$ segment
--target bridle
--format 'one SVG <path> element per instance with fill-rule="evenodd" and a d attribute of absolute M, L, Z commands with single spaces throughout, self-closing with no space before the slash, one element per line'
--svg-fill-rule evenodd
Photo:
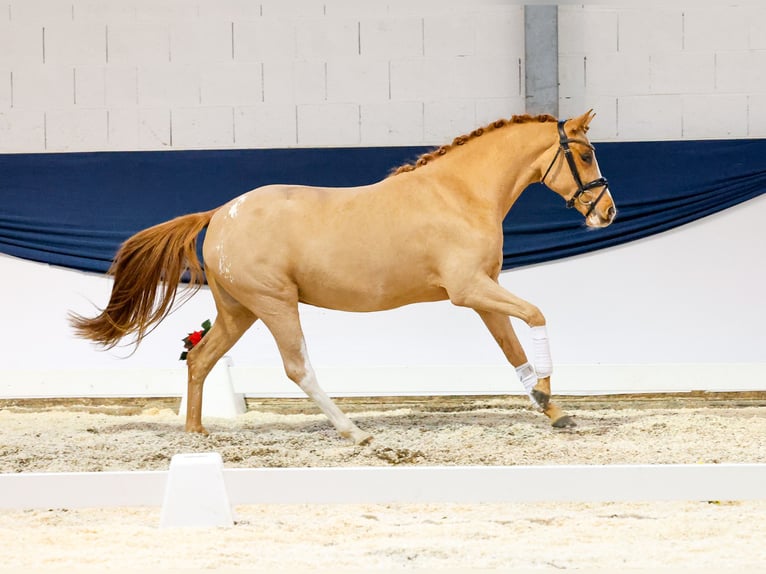
<path fill-rule="evenodd" d="M 566 134 L 564 127 L 566 119 L 558 121 L 559 147 L 551 163 L 545 172 L 540 182 L 543 183 L 559 157 L 559 155 L 563 152 L 572 175 L 577 186 L 577 189 L 571 198 L 566 200 L 566 207 L 570 208 L 574 207 L 576 201 L 587 207 L 586 218 L 590 215 L 597 204 L 608 190 L 608 182 L 606 178 L 602 177 L 583 184 L 581 179 L 571 150 L 569 146 L 570 143 L 577 143 L 586 146 L 592 150 L 595 150 L 593 146 L 585 140 L 573 138 L 569 138 Z M 603 187 L 601 192 L 594 201 L 588 202 L 579 199 L 583 193 L 598 187 Z"/>

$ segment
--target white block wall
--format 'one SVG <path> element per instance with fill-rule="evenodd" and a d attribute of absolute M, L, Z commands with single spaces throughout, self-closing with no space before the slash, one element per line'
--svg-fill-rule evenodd
<path fill-rule="evenodd" d="M 14 0 L 0 3 L 0 152 L 9 152 L 438 144 L 483 123 L 525 110 L 520 73 L 523 55 L 523 7 L 499 1 L 358 3 L 347 1 L 143 0 Z"/>
<path fill-rule="evenodd" d="M 756 2 L 732 2 L 727 6 L 710 8 L 711 3 L 651 3 L 634 6 L 561 6 L 559 10 L 560 88 L 560 116 L 579 114 L 583 108 L 594 107 L 599 116 L 593 127 L 593 138 L 603 140 L 643 140 L 766 137 L 766 6 Z"/>

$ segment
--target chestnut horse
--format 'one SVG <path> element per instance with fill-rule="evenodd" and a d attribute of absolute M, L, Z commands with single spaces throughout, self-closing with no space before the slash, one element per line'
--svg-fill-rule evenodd
<path fill-rule="evenodd" d="M 574 425 L 572 419 L 550 401 L 552 365 L 544 317 L 538 308 L 498 285 L 503 245 L 502 221 L 526 186 L 541 181 L 584 215 L 587 227 L 607 227 L 617 212 L 586 135 L 593 114 L 591 110 L 577 118 L 558 122 L 552 116 L 520 116 L 496 121 L 419 158 L 415 164 L 400 167 L 389 177 L 372 185 L 336 189 L 290 185 L 271 185 L 252 190 L 214 210 L 182 216 L 139 232 L 121 246 L 110 269 L 114 282 L 109 302 L 97 317 L 70 316 L 77 334 L 109 348 L 128 335 L 134 335 L 136 344 L 171 311 L 179 283 L 188 272 L 190 296 L 207 280 L 218 311 L 210 332 L 188 354 L 188 393 L 185 431 L 205 433 L 201 418 L 203 384 L 212 367 L 258 318 L 266 325 L 278 345 L 287 376 L 312 398 L 334 425 L 341 436 L 363 445 L 373 437 L 356 426 L 320 388 L 307 354 L 298 311 L 298 302 L 331 309 L 364 312 L 390 309 L 413 303 L 444 300 L 476 310 L 516 371 L 534 406 L 545 413 L 556 428 Z M 534 365 L 529 363 L 508 316 L 522 319 L 532 330 Z M 207 227 L 203 249 L 204 271 L 196 252 L 197 235 Z"/>

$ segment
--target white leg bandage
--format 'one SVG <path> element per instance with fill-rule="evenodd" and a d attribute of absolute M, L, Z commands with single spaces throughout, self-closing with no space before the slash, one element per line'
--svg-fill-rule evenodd
<path fill-rule="evenodd" d="M 546 326 L 540 326 L 532 327 L 531 330 L 533 345 L 535 370 L 538 378 L 544 378 L 549 377 L 552 373 L 552 363 Z"/>
<path fill-rule="evenodd" d="M 534 369 L 531 364 L 528 362 L 516 368 L 516 372 L 533 406 L 538 410 L 542 410 L 541 406 L 537 401 L 532 393 L 533 389 L 537 383 L 538 379 Z"/>
<path fill-rule="evenodd" d="M 515 369 L 518 376 L 527 394 L 530 394 L 532 390 L 537 383 L 537 376 L 534 369 L 531 364 L 528 362 Z"/>

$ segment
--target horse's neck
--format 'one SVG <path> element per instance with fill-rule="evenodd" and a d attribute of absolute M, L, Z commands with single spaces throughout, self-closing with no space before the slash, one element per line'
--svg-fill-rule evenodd
<path fill-rule="evenodd" d="M 554 143 L 555 134 L 550 124 L 531 123 L 511 125 L 493 131 L 473 139 L 456 150 L 445 155 L 433 164 L 449 178 L 457 177 L 464 182 L 463 188 L 470 196 L 470 202 L 481 202 L 492 208 L 500 219 L 504 218 L 524 189 L 541 178 L 540 158 Z"/>

